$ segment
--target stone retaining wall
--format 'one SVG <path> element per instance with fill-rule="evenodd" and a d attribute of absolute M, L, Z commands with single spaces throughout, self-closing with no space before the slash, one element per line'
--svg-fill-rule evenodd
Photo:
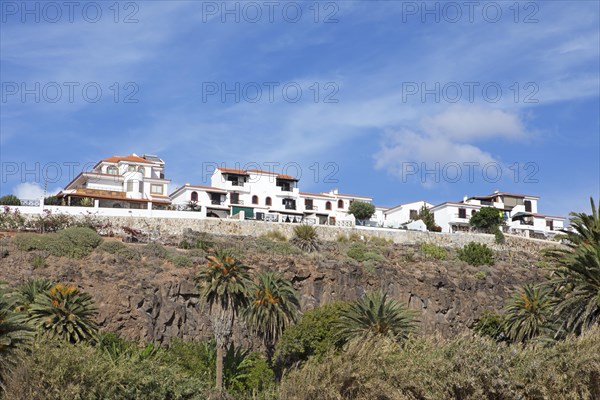
<path fill-rule="evenodd" d="M 387 239 L 399 244 L 412 244 L 428 242 L 445 247 L 461 247 L 472 241 L 486 244 L 495 249 L 506 249 L 536 252 L 543 248 L 551 246 L 558 246 L 557 242 L 506 235 L 506 243 L 502 245 L 496 245 L 494 235 L 477 233 L 441 233 L 365 227 L 353 227 L 355 228 L 326 226 L 318 225 L 316 229 L 321 240 L 328 241 L 335 241 L 339 235 L 349 235 L 355 233 L 366 238 L 375 237 Z M 133 217 L 101 217 L 101 221 L 110 222 L 116 231 L 123 226 L 138 229 L 155 238 L 163 236 L 181 235 L 186 229 L 190 229 L 220 235 L 233 235 L 257 237 L 274 230 L 278 230 L 289 238 L 293 237 L 293 229 L 298 224 L 257 221 L 251 220 L 230 220 L 213 218 L 199 219 L 149 218 Z"/>

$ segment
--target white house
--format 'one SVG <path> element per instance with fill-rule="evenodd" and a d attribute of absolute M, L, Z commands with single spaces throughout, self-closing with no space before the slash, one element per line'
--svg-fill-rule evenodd
<path fill-rule="evenodd" d="M 535 196 L 496 191 L 490 195 L 482 196 L 465 197 L 462 202 L 446 202 L 435 206 L 431 208 L 437 224 L 442 227 L 442 232 L 452 232 L 468 230 L 470 217 L 483 207 L 495 207 L 501 214 L 505 223 L 505 231 L 530 237 L 544 237 L 556 234 L 564 225 L 565 218 L 538 214 L 538 203 L 539 197 Z"/>
<path fill-rule="evenodd" d="M 56 197 L 63 198 L 66 205 L 76 205 L 86 201 L 97 202 L 98 207 L 127 208 L 159 208 L 170 204 L 170 200 L 167 195 L 169 180 L 164 177 L 165 162 L 158 157 L 153 155 L 139 156 L 135 154 L 125 156 L 115 156 L 104 159 L 97 163 L 90 172 L 83 172 L 76 176 Z"/>
<path fill-rule="evenodd" d="M 383 226 L 394 228 L 398 228 L 407 223 L 417 220 L 419 212 L 423 207 L 430 208 L 434 205 L 422 200 L 397 205 L 386 210 L 384 214 Z"/>

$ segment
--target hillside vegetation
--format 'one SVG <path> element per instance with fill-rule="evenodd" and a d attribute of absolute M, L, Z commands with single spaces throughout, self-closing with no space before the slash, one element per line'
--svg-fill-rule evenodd
<path fill-rule="evenodd" d="M 92 226 L 61 226 L 48 233 L 11 233 L 0 239 L 0 279 L 8 282 L 0 285 L 0 394 L 7 399 L 280 399 L 600 399 L 600 214 L 592 201 L 592 214 L 572 214 L 573 231 L 565 237 L 566 246 L 552 247 L 538 254 L 493 250 L 472 242 L 461 248 L 442 248 L 429 243 L 413 246 L 395 245 L 379 238 L 340 235 L 337 242 L 322 242 L 309 226 L 298 228 L 293 239 L 274 232 L 258 239 L 215 236 L 191 231 L 171 243 L 127 243 L 117 238 L 101 238 Z"/>

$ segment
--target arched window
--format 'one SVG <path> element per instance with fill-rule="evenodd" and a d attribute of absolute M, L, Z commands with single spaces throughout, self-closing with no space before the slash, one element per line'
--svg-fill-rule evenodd
<path fill-rule="evenodd" d="M 344 208 L 344 204 L 343 200 L 339 199 L 341 200 L 338 200 L 337 206 L 339 209 L 343 209 Z"/>
<path fill-rule="evenodd" d="M 118 171 L 116 167 L 112 166 L 111 166 L 107 168 L 107 173 L 113 175 L 117 175 Z"/>
<path fill-rule="evenodd" d="M 331 210 L 332 206 L 331 207 L 331 202 L 329 201 L 327 201 L 325 206 L 326 210 Z"/>
<path fill-rule="evenodd" d="M 195 191 L 191 193 L 191 201 L 197 202 L 198 200 L 198 193 Z"/>
<path fill-rule="evenodd" d="M 272 202 L 271 197 L 266 197 L 265 201 L 265 205 L 267 206 L 271 206 L 272 204 Z"/>
<path fill-rule="evenodd" d="M 130 172 L 134 172 L 136 169 L 134 165 L 129 165 L 128 167 L 128 171 Z"/>
<path fill-rule="evenodd" d="M 139 172 L 143 175 L 145 174 L 145 170 L 144 167 L 140 166 L 139 168 L 138 166 L 138 172 Z"/>
<path fill-rule="evenodd" d="M 258 196 L 254 195 L 253 197 L 252 195 L 252 204 L 258 204 L 259 202 Z"/>

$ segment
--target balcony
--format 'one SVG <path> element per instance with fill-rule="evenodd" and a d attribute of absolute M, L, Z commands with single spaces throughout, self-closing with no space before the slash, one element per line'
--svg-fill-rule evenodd
<path fill-rule="evenodd" d="M 453 214 L 453 218 L 458 219 L 465 220 L 469 220 L 469 217 L 467 215 L 463 215 L 456 213 L 457 214 Z"/>
<path fill-rule="evenodd" d="M 243 200 L 239 199 L 231 199 L 230 202 L 231 204 L 240 205 L 244 205 Z"/>
<path fill-rule="evenodd" d="M 284 207 L 287 210 L 296 210 L 296 206 L 293 204 L 285 204 Z"/>
<path fill-rule="evenodd" d="M 212 199 L 211 202 L 212 205 L 224 205 L 225 202 L 220 200 Z"/>
<path fill-rule="evenodd" d="M 305 205 L 305 210 L 310 211 L 317 211 L 318 209 L 318 207 L 313 205 Z"/>
<path fill-rule="evenodd" d="M 533 226 L 534 225 L 533 221 L 528 221 L 520 220 L 519 223 L 521 225 Z"/>

